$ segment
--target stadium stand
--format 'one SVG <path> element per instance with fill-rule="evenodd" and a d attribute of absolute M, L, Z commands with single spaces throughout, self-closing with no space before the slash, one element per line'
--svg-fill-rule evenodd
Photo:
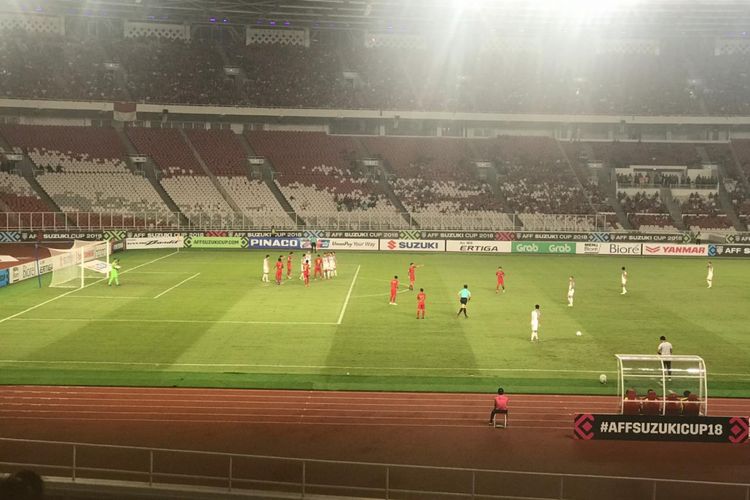
<path fill-rule="evenodd" d="M 275 183 L 297 213 L 307 220 L 315 221 L 317 225 L 334 226 L 342 219 L 335 214 L 346 211 L 353 217 L 348 224 L 352 227 L 372 227 L 391 228 L 404 226 L 405 222 L 376 180 L 356 167 L 356 158 L 362 154 L 362 149 L 352 137 L 332 136 L 317 132 L 286 132 L 252 131 L 247 133 L 247 138 L 255 152 L 269 159 L 276 171 Z"/>
<path fill-rule="evenodd" d="M 0 172 L 0 202 L 6 205 L 10 212 L 19 212 L 11 216 L 0 213 L 0 224 L 8 228 L 26 227 L 30 224 L 36 227 L 41 227 L 44 221 L 41 212 L 49 212 L 52 211 L 34 191 L 27 181 L 22 177 L 12 173 Z M 33 212 L 40 212 L 39 214 L 33 214 Z"/>

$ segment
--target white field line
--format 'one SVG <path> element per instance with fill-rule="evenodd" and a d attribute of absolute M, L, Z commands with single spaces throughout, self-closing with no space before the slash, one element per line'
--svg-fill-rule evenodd
<path fill-rule="evenodd" d="M 42 322 L 46 321 L 59 322 L 101 322 L 124 323 L 162 323 L 167 324 L 171 323 L 180 324 L 225 324 L 248 325 L 256 324 L 265 325 L 280 325 L 284 326 L 297 325 L 337 325 L 337 323 L 331 322 L 315 322 L 253 321 L 231 320 L 191 320 L 169 319 L 140 319 L 118 318 L 8 318 L 17 321 L 27 321 L 31 322 L 36 321 Z"/>
<path fill-rule="evenodd" d="M 72 290 L 56 296 L 52 298 L 30 307 L 24 310 L 4 318 L 0 319 L 0 323 L 10 320 L 43 306 L 56 300 L 106 280 L 107 278 L 105 277 L 83 286 L 83 287 Z M 180 252 L 172 252 L 170 254 L 157 258 L 124 271 L 121 273 L 124 274 L 144 266 L 152 264 L 158 261 L 179 253 Z"/>
<path fill-rule="evenodd" d="M 160 293 L 156 296 L 152 298 L 157 299 L 162 296 L 178 287 L 183 284 L 199 276 L 201 273 L 199 272 L 181 281 L 175 285 Z"/>
<path fill-rule="evenodd" d="M 131 270 L 132 274 L 144 274 L 151 275 L 149 274 L 158 275 L 172 275 L 172 274 L 176 275 L 181 274 L 181 275 L 188 274 L 191 272 L 189 271 L 144 271 L 132 272 Z"/>
<path fill-rule="evenodd" d="M 340 325 L 341 324 L 351 296 L 354 287 L 361 267 L 362 266 L 358 265 L 353 278 L 347 294 L 340 313 L 338 320 L 336 324 Z"/>
<path fill-rule="evenodd" d="M 510 373 L 560 373 L 585 374 L 618 373 L 613 370 L 585 370 L 563 369 L 511 368 L 495 368 L 405 367 L 314 365 L 257 364 L 235 363 L 184 363 L 162 362 L 132 362 L 112 361 L 36 360 L 16 360 L 0 359 L 0 364 L 27 364 L 50 365 L 92 365 L 174 367 L 225 368 L 262 368 L 285 369 L 318 369 L 372 371 L 464 371 Z M 727 377 L 750 378 L 750 373 L 712 373 L 713 377 Z M 336 323 L 311 323 L 315 324 L 334 325 Z M 58 319 L 47 319 L 44 321 L 61 321 Z M 99 321 L 97 320 L 81 319 L 78 321 Z M 462 375 L 466 377 L 473 377 L 473 375 Z M 214 323 L 212 320 L 206 323 Z M 244 324 L 245 322 L 233 322 Z M 290 323 L 279 323 L 285 325 Z"/>
<path fill-rule="evenodd" d="M 104 296 L 82 295 L 71 295 L 66 298 L 78 298 L 101 299 L 144 299 L 150 297 L 138 296 L 118 296 L 120 295 L 114 296 Z"/>

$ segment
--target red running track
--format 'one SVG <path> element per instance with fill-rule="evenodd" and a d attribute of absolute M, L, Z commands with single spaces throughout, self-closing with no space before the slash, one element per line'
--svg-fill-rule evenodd
<path fill-rule="evenodd" d="M 741 482 L 750 477 L 750 445 L 681 443 L 582 442 L 572 439 L 573 414 L 585 412 L 617 412 L 617 397 L 538 395 L 511 395 L 509 429 L 496 429 L 486 426 L 493 395 L 465 394 L 387 393 L 149 388 L 0 386 L 0 418 L 3 423 L 0 435 L 7 437 L 202 450 L 308 458 L 548 472 L 556 472 Z M 710 399 L 710 415 L 750 415 L 750 400 L 730 399 Z"/>

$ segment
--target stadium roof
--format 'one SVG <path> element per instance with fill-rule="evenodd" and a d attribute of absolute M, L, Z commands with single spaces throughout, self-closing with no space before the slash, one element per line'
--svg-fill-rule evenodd
<path fill-rule="evenodd" d="M 473 25 L 480 23 L 504 30 L 529 32 L 546 31 L 555 27 L 566 29 L 592 29 L 655 35 L 659 32 L 696 33 L 741 36 L 743 32 L 750 33 L 750 2 L 746 0 L 350 0 L 0 0 L 0 10 L 6 12 L 33 12 L 63 15 L 106 17 L 173 22 L 244 24 L 274 24 L 278 26 L 355 29 L 415 31 L 428 27 L 454 26 L 458 23 Z"/>

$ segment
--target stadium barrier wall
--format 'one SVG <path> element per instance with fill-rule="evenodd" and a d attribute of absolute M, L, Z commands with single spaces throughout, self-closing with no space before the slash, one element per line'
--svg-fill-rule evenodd
<path fill-rule="evenodd" d="M 535 231 L 434 231 L 412 230 L 390 231 L 342 231 L 307 229 L 303 230 L 281 230 L 274 232 L 269 231 L 227 230 L 204 231 L 200 230 L 173 230 L 167 229 L 159 231 L 112 229 L 96 231 L 52 230 L 30 231 L 0 231 L 0 243 L 6 243 L 35 241 L 120 239 L 129 238 L 155 238 L 172 236 L 195 237 L 213 236 L 220 237 L 275 238 L 308 239 L 312 237 L 319 239 L 362 239 L 487 241 L 572 242 L 611 243 L 672 243 L 695 244 L 700 243 L 698 233 L 692 232 L 667 233 L 609 232 L 557 232 Z M 710 243 L 731 245 L 746 244 L 750 245 L 750 233 L 728 233 L 724 238 L 724 242 L 714 241 Z"/>
<path fill-rule="evenodd" d="M 748 417 L 728 416 L 693 416 L 635 415 L 609 414 L 576 414 L 574 420 L 574 438 L 581 440 L 608 440 L 704 442 L 738 444 L 747 443 L 750 426 Z"/>

